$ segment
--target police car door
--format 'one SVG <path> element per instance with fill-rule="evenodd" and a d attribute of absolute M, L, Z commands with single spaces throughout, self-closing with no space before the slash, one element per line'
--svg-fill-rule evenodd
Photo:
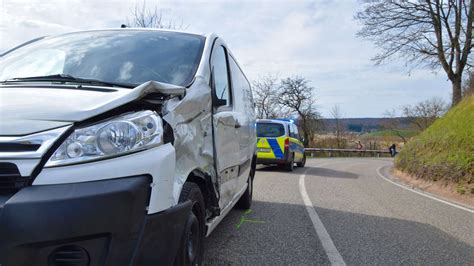
<path fill-rule="evenodd" d="M 213 112 L 214 142 L 216 157 L 216 166 L 218 174 L 218 181 L 220 185 L 220 195 L 219 204 L 222 209 L 228 206 L 231 202 L 234 196 L 238 181 L 239 153 L 238 129 L 240 125 L 237 122 L 237 115 L 234 110 L 233 97 L 230 80 L 228 57 L 226 49 L 218 39 L 214 44 L 211 56 L 211 86 L 213 94 Z"/>

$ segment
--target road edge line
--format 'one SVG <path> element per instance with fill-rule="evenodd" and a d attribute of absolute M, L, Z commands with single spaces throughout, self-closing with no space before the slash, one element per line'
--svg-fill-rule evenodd
<path fill-rule="evenodd" d="M 331 238 L 319 217 L 307 193 L 305 185 L 305 180 L 306 172 L 310 169 L 307 169 L 304 173 L 300 175 L 299 180 L 299 190 L 309 216 L 312 222 L 314 228 L 319 238 L 331 264 L 332 265 L 346 265 L 341 255 L 335 246 Z"/>
<path fill-rule="evenodd" d="M 425 192 L 423 192 L 416 190 L 404 185 L 398 183 L 383 175 L 380 171 L 382 168 L 387 166 L 389 165 L 384 165 L 379 167 L 378 167 L 376 171 L 377 173 L 382 179 L 395 185 L 402 188 L 420 195 L 431 199 L 448 205 L 468 212 L 473 213 L 474 213 L 474 210 L 445 200 L 439 198 L 431 195 Z"/>

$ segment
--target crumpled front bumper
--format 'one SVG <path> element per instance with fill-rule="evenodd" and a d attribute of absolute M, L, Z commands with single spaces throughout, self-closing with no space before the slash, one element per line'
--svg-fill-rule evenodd
<path fill-rule="evenodd" d="M 36 186 L 25 187 L 9 198 L 0 198 L 0 266 L 15 265 L 139 265 L 172 264 L 181 240 L 187 216 L 191 208 L 190 202 L 178 205 L 156 214 L 148 215 L 146 209 L 149 202 L 151 176 L 139 176 L 101 181 L 69 184 Z"/>

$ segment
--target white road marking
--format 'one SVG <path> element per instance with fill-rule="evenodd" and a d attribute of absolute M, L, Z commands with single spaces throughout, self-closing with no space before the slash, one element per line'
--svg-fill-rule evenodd
<path fill-rule="evenodd" d="M 438 198 L 430 195 L 426 193 L 418 191 L 406 186 L 393 181 L 390 179 L 384 176 L 380 171 L 382 168 L 386 166 L 386 165 L 377 168 L 376 172 L 382 179 L 395 185 L 402 188 L 420 195 L 431 199 L 448 205 L 474 214 L 474 210 L 455 204 Z"/>
<path fill-rule="evenodd" d="M 346 265 L 342 257 L 337 249 L 334 244 L 327 231 L 314 208 L 312 203 L 307 193 L 305 185 L 305 179 L 306 173 L 310 168 L 300 175 L 299 182 L 299 190 L 306 208 L 317 234 L 328 257 L 330 261 L 331 265 Z M 321 164 L 317 166 L 322 166 Z"/>

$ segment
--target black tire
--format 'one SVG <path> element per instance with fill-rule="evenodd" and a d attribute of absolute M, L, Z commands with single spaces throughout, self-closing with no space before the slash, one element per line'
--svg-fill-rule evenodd
<path fill-rule="evenodd" d="M 253 178 L 255 169 L 251 169 L 250 175 L 247 182 L 248 185 L 246 190 L 242 195 L 238 202 L 237 201 L 236 207 L 239 209 L 250 209 L 252 201 L 253 193 Z"/>
<path fill-rule="evenodd" d="M 293 171 L 294 167 L 294 158 L 293 154 L 291 154 L 291 158 L 290 158 L 288 163 L 284 165 L 285 170 L 289 172 Z"/>
<path fill-rule="evenodd" d="M 303 154 L 303 157 L 300 163 L 299 161 L 297 164 L 298 167 L 304 167 L 306 162 L 306 156 L 307 155 Z"/>
<path fill-rule="evenodd" d="M 192 210 L 189 214 L 180 247 L 176 256 L 175 265 L 201 265 L 203 256 L 204 246 L 203 248 L 205 233 L 205 206 L 201 190 L 197 184 L 189 182 L 186 182 L 183 186 L 179 200 L 180 203 L 190 200 L 192 203 Z"/>

